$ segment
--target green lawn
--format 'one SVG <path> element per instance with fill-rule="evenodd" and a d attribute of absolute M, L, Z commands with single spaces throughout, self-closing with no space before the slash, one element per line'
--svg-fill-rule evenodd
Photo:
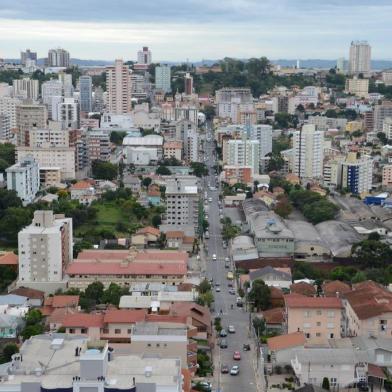
<path fill-rule="evenodd" d="M 126 218 L 121 214 L 121 210 L 119 206 L 117 206 L 113 203 L 107 203 L 103 204 L 98 204 L 94 207 L 98 209 L 97 217 L 97 221 L 98 221 L 100 225 L 115 225 L 117 222 L 122 221 L 126 222 Z"/>

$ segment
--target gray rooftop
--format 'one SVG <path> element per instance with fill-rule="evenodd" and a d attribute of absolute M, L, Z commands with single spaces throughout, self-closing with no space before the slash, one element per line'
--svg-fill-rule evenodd
<path fill-rule="evenodd" d="M 249 276 L 250 280 L 253 281 L 257 279 L 262 279 L 268 274 L 274 274 L 279 280 L 286 281 L 292 281 L 292 277 L 289 273 L 282 271 L 277 270 L 270 266 L 267 266 L 260 269 L 250 271 Z"/>
<path fill-rule="evenodd" d="M 293 232 L 287 227 L 282 219 L 278 215 L 271 211 L 261 211 L 251 215 L 248 220 L 249 227 L 252 233 L 257 238 L 281 238 L 294 239 Z"/>
<path fill-rule="evenodd" d="M 311 223 L 305 221 L 293 220 L 284 220 L 289 229 L 293 232 L 294 236 L 296 242 L 315 243 L 325 246 L 326 245 L 315 228 Z"/>
<path fill-rule="evenodd" d="M 306 348 L 302 349 L 298 349 L 294 350 L 294 357 L 297 356 L 299 362 L 309 364 L 307 363 L 318 364 L 355 364 L 363 360 L 367 357 L 365 353 L 359 351 L 357 352 L 352 348 Z"/>
<path fill-rule="evenodd" d="M 248 220 L 248 216 L 250 216 L 255 213 L 262 211 L 268 211 L 268 207 L 259 199 L 255 199 L 251 198 L 243 201 L 242 206 L 247 222 Z"/>

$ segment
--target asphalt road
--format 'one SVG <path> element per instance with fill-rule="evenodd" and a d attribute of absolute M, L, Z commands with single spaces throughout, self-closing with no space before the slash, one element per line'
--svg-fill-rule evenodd
<path fill-rule="evenodd" d="M 229 294 L 228 280 L 226 278 L 228 270 L 234 271 L 232 264 L 230 269 L 226 269 L 224 260 L 228 255 L 227 249 L 223 249 L 221 233 L 220 215 L 218 202 L 219 198 L 219 190 L 213 191 L 208 190 L 208 197 L 212 197 L 212 202 L 209 203 L 208 213 L 209 227 L 208 253 L 206 267 L 206 274 L 209 279 L 213 277 L 214 283 L 220 283 L 221 292 L 216 292 L 214 286 L 214 292 L 215 300 L 214 304 L 215 312 L 214 316 L 220 316 L 222 320 L 222 325 L 227 331 L 228 325 L 234 325 L 236 332 L 227 336 L 228 348 L 224 349 L 217 347 L 214 355 L 215 377 L 215 382 L 214 389 L 223 392 L 252 392 L 257 390 L 254 371 L 252 364 L 252 358 L 253 352 L 243 352 L 243 343 L 252 343 L 248 335 L 249 315 L 244 308 L 240 308 L 236 306 L 236 295 Z M 213 156 L 213 150 L 214 144 L 211 142 L 206 142 L 206 151 L 207 159 L 206 163 L 210 170 L 210 174 L 206 183 L 211 185 L 216 186 L 216 182 L 215 175 L 210 175 L 215 171 L 211 168 L 217 163 Z M 236 377 L 229 374 L 221 374 L 220 369 L 222 364 L 226 364 L 230 368 L 234 365 L 240 365 L 240 372 Z M 238 350 L 241 354 L 241 360 L 237 361 L 233 360 L 233 352 Z M 217 261 L 212 261 L 212 254 L 217 255 Z"/>

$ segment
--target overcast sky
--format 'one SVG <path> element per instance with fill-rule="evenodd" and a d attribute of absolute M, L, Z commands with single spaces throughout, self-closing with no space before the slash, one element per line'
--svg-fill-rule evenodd
<path fill-rule="evenodd" d="M 115 58 L 135 59 L 137 50 L 144 45 L 150 46 L 153 54 L 153 61 L 166 60 L 187 60 L 215 59 L 230 56 L 240 58 L 267 56 L 272 59 L 285 58 L 309 58 L 332 59 L 343 56 L 348 57 L 348 50 L 351 40 L 368 40 L 372 47 L 372 59 L 392 59 L 392 0 L 90 0 L 0 0 L 0 57 L 18 58 L 20 50 L 28 47 L 38 52 L 39 57 L 45 57 L 50 47 L 63 47 L 70 51 L 72 57 L 87 59 L 100 59 L 111 60 Z"/>

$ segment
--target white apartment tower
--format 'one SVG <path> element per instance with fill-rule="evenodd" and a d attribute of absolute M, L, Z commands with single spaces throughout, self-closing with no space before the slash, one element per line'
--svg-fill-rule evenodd
<path fill-rule="evenodd" d="M 143 49 L 138 51 L 137 54 L 137 63 L 140 64 L 147 65 L 147 66 L 151 64 L 152 60 L 152 54 L 148 47 L 143 47 Z"/>
<path fill-rule="evenodd" d="M 79 120 L 79 106 L 77 102 L 72 98 L 64 98 L 63 101 L 57 104 L 57 108 L 56 115 L 52 118 L 56 121 L 60 122 L 62 129 L 78 128 Z"/>
<path fill-rule="evenodd" d="M 48 53 L 47 64 L 50 67 L 65 67 L 65 68 L 69 67 L 70 63 L 70 55 L 68 51 L 67 51 L 63 49 L 59 48 L 57 49 L 50 49 Z"/>
<path fill-rule="evenodd" d="M 156 66 L 155 71 L 155 85 L 156 89 L 161 90 L 165 93 L 169 93 L 171 90 L 171 67 L 168 65 L 159 65 L 161 66 Z"/>
<path fill-rule="evenodd" d="M 259 140 L 259 155 L 260 159 L 264 157 L 268 154 L 272 152 L 272 126 L 267 124 L 260 124 L 256 125 L 252 125 L 250 129 L 250 138 L 254 140 Z"/>
<path fill-rule="evenodd" d="M 383 129 L 382 131 L 385 135 L 387 139 L 392 139 L 392 117 L 388 117 L 384 119 L 383 124 Z"/>
<path fill-rule="evenodd" d="M 79 78 L 80 98 L 80 110 L 81 112 L 85 112 L 87 113 L 92 111 L 92 80 L 91 76 L 87 75 L 84 75 Z"/>
<path fill-rule="evenodd" d="M 7 177 L 7 190 L 14 190 L 22 201 L 23 205 L 25 206 L 33 202 L 36 195 L 39 190 L 40 184 L 40 176 L 38 162 L 36 161 L 30 156 L 6 169 Z"/>
<path fill-rule="evenodd" d="M 51 119 L 56 115 L 57 108 L 57 104 L 62 101 L 63 90 L 63 86 L 60 80 L 50 80 L 43 83 L 41 87 L 41 91 L 42 99 L 43 103 L 47 106 L 48 110 L 48 118 Z"/>
<path fill-rule="evenodd" d="M 17 124 L 16 117 L 17 106 L 23 102 L 17 98 L 13 98 L 8 96 L 3 96 L 5 97 L 0 97 L 0 113 L 9 117 L 9 120 L 11 129 L 16 128 Z"/>
<path fill-rule="evenodd" d="M 38 80 L 34 80 L 27 78 L 22 78 L 24 79 L 19 79 L 13 80 L 13 95 L 15 98 L 24 99 L 29 99 L 35 101 L 38 99 L 39 93 L 39 84 Z"/>
<path fill-rule="evenodd" d="M 18 235 L 19 273 L 18 286 L 34 288 L 45 291 L 47 293 L 53 293 L 60 288 L 65 288 L 66 285 L 64 273 L 66 267 L 73 257 L 73 240 L 72 219 L 62 216 L 54 216 L 53 211 L 45 210 L 36 210 L 31 224 L 20 231 Z"/>
<path fill-rule="evenodd" d="M 293 137 L 294 163 L 294 173 L 300 177 L 301 179 L 306 178 L 306 179 L 321 178 L 323 173 L 323 161 L 324 133 L 321 131 L 316 131 L 316 128 L 314 124 L 305 124 L 302 128 L 302 130 L 294 132 Z"/>
<path fill-rule="evenodd" d="M 349 71 L 348 69 L 350 75 L 358 75 L 362 73 L 365 76 L 369 75 L 371 71 L 371 47 L 367 41 L 352 41 L 351 43 L 349 55 Z"/>
<path fill-rule="evenodd" d="M 260 142 L 257 140 L 248 140 L 244 137 L 243 139 L 229 140 L 227 144 L 227 165 L 234 166 L 248 166 L 252 167 L 252 174 L 259 174 L 260 162 L 260 154 L 259 156 L 260 146 L 259 148 Z"/>
<path fill-rule="evenodd" d="M 122 59 L 116 59 L 114 65 L 106 68 L 107 101 L 108 113 L 123 114 L 130 112 L 131 108 L 131 89 L 130 74 L 128 66 L 124 64 Z"/>

